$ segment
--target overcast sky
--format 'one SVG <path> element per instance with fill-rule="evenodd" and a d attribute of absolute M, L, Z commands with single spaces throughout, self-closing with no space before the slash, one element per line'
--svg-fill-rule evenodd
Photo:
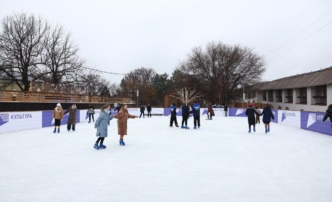
<path fill-rule="evenodd" d="M 166 73 L 171 74 L 180 61 L 185 60 L 193 47 L 203 46 L 212 41 L 219 41 L 231 45 L 239 44 L 253 48 L 256 53 L 265 57 L 267 70 L 263 76 L 263 80 L 272 80 L 301 73 L 313 71 L 332 66 L 332 0 L 250 0 L 217 1 L 207 0 L 177 0 L 159 1 L 155 0 L 115 1 L 106 1 L 59 0 L 55 1 L 21 0 L 13 0 L 9 1 L 1 0 L 0 13 L 0 19 L 15 12 L 27 12 L 42 16 L 53 24 L 62 24 L 67 31 L 71 31 L 75 40 L 80 48 L 80 55 L 85 58 L 89 67 L 111 72 L 122 73 L 127 73 L 139 67 L 153 68 L 159 74 Z M 120 83 L 122 76 L 106 74 L 101 75 L 111 82 Z M 304 31 L 309 25 L 313 25 Z"/>

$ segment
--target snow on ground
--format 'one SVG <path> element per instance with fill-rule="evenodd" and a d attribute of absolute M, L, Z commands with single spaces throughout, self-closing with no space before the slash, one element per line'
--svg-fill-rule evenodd
<path fill-rule="evenodd" d="M 67 132 L 63 126 L 60 134 L 52 134 L 53 128 L 49 128 L 11 133 L 0 134 L 0 201 L 7 202 L 21 201 L 38 202 L 73 201 L 88 202 L 92 201 L 165 202 L 199 202 L 203 201 L 248 202 L 332 202 L 332 137 L 330 136 L 272 123 L 270 133 L 266 135 L 262 124 L 257 126 L 257 132 L 249 134 L 247 130 L 247 119 L 238 117 L 217 117 L 211 122 L 202 117 L 200 130 L 192 130 L 193 118 L 189 120 L 190 130 L 169 127 L 169 117 L 154 117 L 150 119 L 130 119 L 128 125 L 128 134 L 125 138 L 126 147 L 119 147 L 116 120 L 112 120 L 109 129 L 109 137 L 105 139 L 106 150 L 96 150 L 92 148 L 97 138 L 92 123 L 78 123 L 76 132 Z"/>

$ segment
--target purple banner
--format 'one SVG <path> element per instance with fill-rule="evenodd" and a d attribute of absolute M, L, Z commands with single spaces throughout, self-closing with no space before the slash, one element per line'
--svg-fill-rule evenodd
<path fill-rule="evenodd" d="M 278 110 L 272 110 L 272 112 L 274 116 L 274 120 L 270 120 L 273 122 L 278 123 Z"/>
<path fill-rule="evenodd" d="M 308 130 L 325 134 L 330 135 L 332 135 L 332 130 L 330 121 L 328 120 L 324 122 L 322 122 L 323 116 L 324 118 L 325 113 L 319 112 L 301 112 L 301 128 L 304 129 Z"/>
<path fill-rule="evenodd" d="M 242 108 L 229 108 L 229 116 L 233 116 L 246 117 L 246 113 L 245 115 L 246 109 Z"/>
<path fill-rule="evenodd" d="M 171 112 L 170 113 L 170 108 L 164 108 L 164 116 L 170 116 Z M 180 108 L 178 108 L 176 109 L 177 113 L 176 115 L 178 116 L 182 116 L 182 109 Z"/>
<path fill-rule="evenodd" d="M 0 114 L 0 126 L 8 122 L 9 120 L 9 114 L 7 114 L 3 113 L 5 114 Z"/>

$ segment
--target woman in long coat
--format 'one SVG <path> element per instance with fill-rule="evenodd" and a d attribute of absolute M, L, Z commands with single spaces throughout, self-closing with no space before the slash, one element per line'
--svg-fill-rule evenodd
<path fill-rule="evenodd" d="M 258 116 L 261 115 L 253 108 L 253 104 L 251 103 L 250 103 L 248 108 L 246 110 L 246 114 L 248 117 L 249 133 L 251 132 L 251 125 L 253 125 L 253 130 L 255 133 L 255 123 L 256 125 L 255 118 L 255 113 L 257 117 Z"/>
<path fill-rule="evenodd" d="M 111 109 L 109 104 L 105 104 L 101 109 L 100 114 L 98 118 L 95 123 L 95 127 L 97 130 L 96 136 L 98 137 L 98 138 L 94 146 L 94 148 L 98 150 L 101 149 L 106 149 L 106 146 L 104 145 L 103 144 L 105 137 L 109 136 L 108 135 L 108 123 L 113 117 L 108 115 L 111 113 L 110 109 Z M 99 143 L 100 141 L 100 145 L 98 145 Z"/>
<path fill-rule="evenodd" d="M 271 117 L 274 121 L 274 116 L 270 107 L 269 104 L 265 104 L 267 105 L 265 106 L 262 113 L 260 114 L 263 115 L 263 122 L 265 125 L 265 130 L 266 134 L 268 132 L 270 132 L 270 125 Z"/>
<path fill-rule="evenodd" d="M 127 120 L 130 118 L 138 118 L 138 116 L 131 115 L 129 114 L 127 109 L 127 105 L 124 105 L 120 110 L 117 115 L 113 116 L 118 119 L 118 133 L 120 136 L 120 140 L 119 142 L 120 146 L 125 146 L 125 142 L 123 141 L 124 135 L 127 135 Z"/>
<path fill-rule="evenodd" d="M 73 104 L 70 108 L 65 111 L 64 114 L 65 114 L 69 113 L 69 117 L 67 123 L 67 129 L 69 132 L 72 128 L 73 131 L 75 131 L 76 119 L 76 110 L 77 112 L 76 104 Z"/>
<path fill-rule="evenodd" d="M 210 106 L 209 104 L 208 109 L 207 115 L 209 120 L 212 120 L 212 116 L 216 116 L 215 115 L 214 111 L 211 105 Z"/>

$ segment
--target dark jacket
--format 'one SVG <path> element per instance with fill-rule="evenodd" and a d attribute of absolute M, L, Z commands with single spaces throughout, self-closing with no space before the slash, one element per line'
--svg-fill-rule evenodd
<path fill-rule="evenodd" d="M 328 108 L 330 109 L 326 110 L 326 113 L 322 121 L 323 121 L 323 122 L 327 120 L 327 118 L 329 118 L 332 125 L 332 108 Z"/>
<path fill-rule="evenodd" d="M 251 125 L 255 125 L 255 114 L 259 116 L 260 114 L 252 107 L 248 107 L 246 111 L 246 115 L 248 116 L 248 124 Z"/>
<path fill-rule="evenodd" d="M 189 116 L 189 107 L 188 106 L 184 104 L 182 107 L 182 115 L 185 116 Z"/>
<path fill-rule="evenodd" d="M 173 104 L 170 108 L 171 116 L 176 116 L 176 106 L 174 105 Z"/>
<path fill-rule="evenodd" d="M 87 113 L 90 114 L 94 114 L 94 107 L 93 106 L 89 106 L 88 109 Z"/>
<path fill-rule="evenodd" d="M 150 112 L 151 110 L 151 106 L 149 106 L 151 105 L 147 106 L 147 111 Z"/>
<path fill-rule="evenodd" d="M 260 114 L 263 115 L 263 122 L 266 123 L 270 123 L 271 119 L 271 117 L 274 121 L 274 116 L 271 109 L 269 105 L 266 105 L 264 108 L 262 113 Z"/>
<path fill-rule="evenodd" d="M 228 111 L 228 106 L 225 105 L 224 107 L 224 111 Z"/>
<path fill-rule="evenodd" d="M 119 105 L 113 110 L 119 112 L 121 108 L 121 105 Z"/>
<path fill-rule="evenodd" d="M 64 114 L 65 114 L 69 113 L 69 117 L 67 123 L 72 124 L 76 124 L 76 113 L 77 109 L 75 107 L 74 110 L 71 106 L 69 109 L 64 112 Z"/>
<path fill-rule="evenodd" d="M 145 107 L 143 106 L 141 106 L 140 111 L 143 112 L 145 111 Z"/>
<path fill-rule="evenodd" d="M 195 103 L 192 108 L 194 109 L 192 109 L 193 111 L 193 115 L 196 116 L 200 116 L 200 105 L 197 103 Z"/>

